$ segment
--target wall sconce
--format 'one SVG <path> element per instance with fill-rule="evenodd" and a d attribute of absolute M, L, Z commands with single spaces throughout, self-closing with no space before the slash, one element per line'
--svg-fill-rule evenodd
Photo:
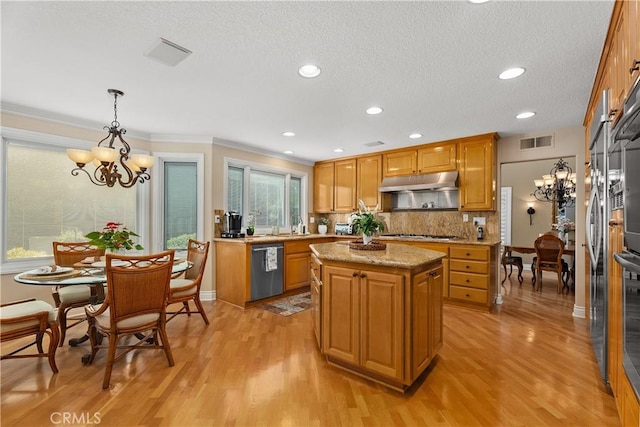
<path fill-rule="evenodd" d="M 530 225 L 532 225 L 532 215 L 535 214 L 535 210 L 533 207 L 533 203 L 528 203 L 527 215 L 528 213 L 530 217 Z"/>

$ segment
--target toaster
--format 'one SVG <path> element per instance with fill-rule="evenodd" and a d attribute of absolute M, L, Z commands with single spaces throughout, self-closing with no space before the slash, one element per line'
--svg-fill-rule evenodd
<path fill-rule="evenodd" d="M 351 224 L 345 223 L 336 223 L 335 226 L 335 234 L 338 235 L 349 235 L 353 234 L 353 230 Z"/>

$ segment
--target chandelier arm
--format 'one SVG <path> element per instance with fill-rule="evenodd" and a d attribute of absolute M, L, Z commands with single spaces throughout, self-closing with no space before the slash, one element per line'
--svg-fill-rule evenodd
<path fill-rule="evenodd" d="M 104 186 L 108 185 L 104 182 L 96 181 L 91 175 L 88 171 L 83 168 L 78 167 L 71 170 L 72 177 L 73 176 L 78 176 L 80 171 L 84 172 L 89 178 L 92 183 L 98 186 Z"/>

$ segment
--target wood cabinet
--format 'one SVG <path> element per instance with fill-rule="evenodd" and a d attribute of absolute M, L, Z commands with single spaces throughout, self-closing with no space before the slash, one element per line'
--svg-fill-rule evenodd
<path fill-rule="evenodd" d="M 401 176 L 417 174 L 417 151 L 414 149 L 408 149 L 406 150 L 401 150 L 384 153 L 383 158 L 384 177 Z"/>
<path fill-rule="evenodd" d="M 321 274 L 322 328 L 322 351 L 330 363 L 403 392 L 426 369 L 442 346 L 443 333 L 442 310 L 442 267 L 438 261 L 414 271 L 357 264 L 336 263 L 322 260 Z"/>
<path fill-rule="evenodd" d="M 627 91 L 629 93 L 633 84 L 640 76 L 640 0 L 632 0 L 624 3 L 627 7 L 627 11 L 626 12 L 628 16 L 627 23 L 627 28 L 629 45 L 628 52 L 628 65 L 626 66 L 629 77 Z"/>
<path fill-rule="evenodd" d="M 313 197 L 314 203 L 314 210 L 317 212 L 334 212 L 334 178 L 335 162 L 317 162 L 314 167 L 314 193 Z"/>
<path fill-rule="evenodd" d="M 497 247 L 492 251 L 492 247 L 477 245 L 452 245 L 449 252 L 449 296 L 447 302 L 457 305 L 464 305 L 489 310 L 493 305 L 495 299 L 497 278 L 495 271 L 497 256 Z"/>
<path fill-rule="evenodd" d="M 353 212 L 356 208 L 356 159 L 346 159 L 334 161 L 316 163 L 314 167 L 314 211 L 319 212 Z"/>
<path fill-rule="evenodd" d="M 322 273 L 321 269 L 322 265 L 315 255 L 311 255 L 310 267 L 311 275 L 311 284 L 310 288 L 311 304 L 312 322 L 314 335 L 316 339 L 316 344 L 322 353 L 322 330 L 321 326 L 322 318 L 322 283 L 321 281 Z"/>
<path fill-rule="evenodd" d="M 623 227 L 621 219 L 621 211 L 615 211 L 616 217 L 610 220 L 609 225 L 608 289 L 607 302 L 608 303 L 607 344 L 608 357 L 607 364 L 607 374 L 613 394 L 617 397 L 621 396 L 621 376 L 623 375 L 622 360 L 623 349 L 622 345 L 623 335 L 622 325 L 623 317 L 623 303 L 622 298 L 623 294 L 622 273 L 622 268 L 613 258 L 613 253 L 620 252 L 623 250 Z M 618 400 L 618 409 L 621 414 L 621 400 Z"/>
<path fill-rule="evenodd" d="M 495 171 L 496 151 L 495 147 L 498 134 L 493 133 L 462 139 L 458 146 L 459 160 L 459 210 L 464 211 L 488 211 L 495 210 L 495 192 L 496 180 Z"/>
<path fill-rule="evenodd" d="M 286 241 L 284 243 L 284 288 L 285 292 L 309 285 L 311 281 L 311 271 L 309 267 L 311 259 L 311 251 L 309 247 L 310 243 L 324 243 L 332 240 L 332 238 L 317 238 L 313 240 L 309 239 Z"/>
<path fill-rule="evenodd" d="M 379 210 L 385 211 L 389 209 L 391 199 L 389 193 L 380 193 L 378 189 L 382 181 L 382 154 L 357 158 L 356 198 L 363 201 L 366 206 L 373 210 L 378 205 Z"/>
<path fill-rule="evenodd" d="M 433 173 L 449 171 L 455 171 L 457 168 L 457 142 L 445 142 L 443 143 L 433 143 L 417 150 L 417 166 L 419 174 Z"/>

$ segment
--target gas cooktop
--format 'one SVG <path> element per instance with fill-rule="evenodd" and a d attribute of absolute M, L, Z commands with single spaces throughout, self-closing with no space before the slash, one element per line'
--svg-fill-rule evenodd
<path fill-rule="evenodd" d="M 384 234 L 383 237 L 397 237 L 414 239 L 447 240 L 454 240 L 458 238 L 457 236 L 441 235 L 419 234 L 413 234 L 400 233 L 396 234 Z"/>

